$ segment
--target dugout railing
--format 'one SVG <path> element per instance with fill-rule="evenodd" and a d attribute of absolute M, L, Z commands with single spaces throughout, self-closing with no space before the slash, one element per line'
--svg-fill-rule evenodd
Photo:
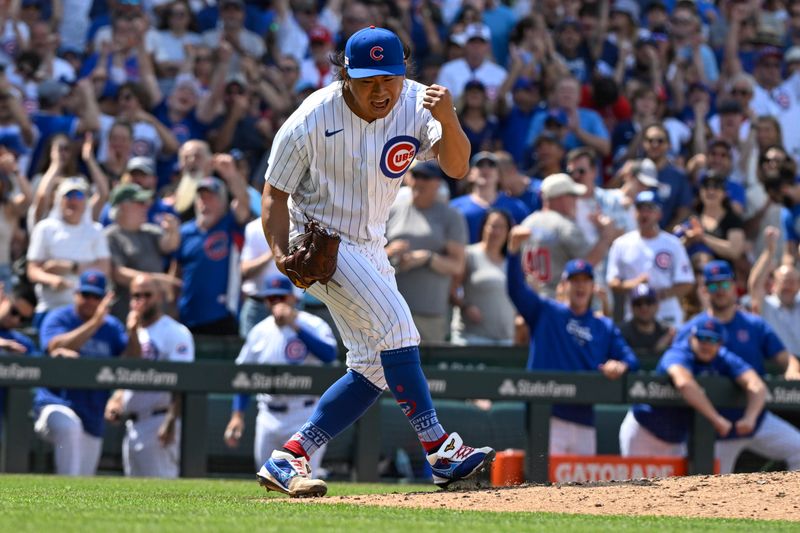
<path fill-rule="evenodd" d="M 3 357 L 0 361 L 0 387 L 8 388 L 0 462 L 0 472 L 21 473 L 30 472 L 31 426 L 31 388 L 43 386 L 61 388 L 166 390 L 181 393 L 183 397 L 181 475 L 185 477 L 202 477 L 206 474 L 208 442 L 208 393 L 237 393 L 320 394 L 343 373 L 343 367 L 237 365 L 221 361 L 201 361 L 190 364 L 152 362 L 140 360 L 117 360 Z M 613 382 L 596 373 L 558 373 L 490 368 L 478 370 L 460 370 L 425 367 L 433 398 L 462 400 L 480 398 L 527 403 L 527 479 L 536 482 L 547 482 L 548 476 L 549 418 L 552 404 L 627 404 L 643 402 L 661 405 L 685 405 L 680 396 L 665 378 L 643 373 L 632 374 Z M 379 450 L 374 444 L 381 429 L 377 404 L 358 421 L 352 454 L 353 480 L 376 482 Z M 688 471 L 693 474 L 707 474 L 713 471 L 714 432 L 709 422 L 695 413 L 692 436 L 689 444 Z M 800 383 L 774 378 L 766 380 L 769 388 L 768 407 L 777 409 L 800 411 Z M 715 405 L 729 407 L 744 405 L 744 397 L 739 388 L 727 379 L 703 377 L 699 381 Z"/>

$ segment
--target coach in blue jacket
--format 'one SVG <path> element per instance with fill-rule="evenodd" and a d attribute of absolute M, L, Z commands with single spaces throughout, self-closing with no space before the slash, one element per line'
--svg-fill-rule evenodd
<path fill-rule="evenodd" d="M 594 315 L 591 306 L 594 290 L 594 276 L 592 266 L 584 260 L 577 259 L 568 262 L 562 275 L 565 285 L 567 302 L 563 303 L 540 297 L 525 281 L 518 253 L 521 245 L 530 237 L 530 229 L 518 226 L 512 229 L 509 241 L 507 267 L 508 291 L 515 306 L 528 325 L 531 339 L 527 369 L 576 372 L 599 371 L 609 379 L 617 379 L 627 371 L 638 369 L 638 361 L 618 329 L 609 318 Z M 596 435 L 592 405 L 554 405 L 550 425 L 550 454 L 594 455 L 596 451 Z"/>

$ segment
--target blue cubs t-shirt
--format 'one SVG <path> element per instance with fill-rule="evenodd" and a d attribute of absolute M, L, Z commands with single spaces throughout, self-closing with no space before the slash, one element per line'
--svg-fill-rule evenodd
<path fill-rule="evenodd" d="M 672 219 L 679 208 L 684 207 L 690 208 L 693 200 L 692 189 L 686 174 L 682 172 L 672 165 L 669 164 L 657 172 L 657 176 L 659 183 L 657 191 L 661 204 L 662 216 L 660 223 L 660 228 L 665 229 Z"/>
<path fill-rule="evenodd" d="M 181 225 L 181 244 L 176 253 L 176 257 L 182 269 L 183 288 L 179 302 L 180 321 L 188 327 L 192 327 L 217 321 L 231 314 L 227 306 L 228 281 L 231 267 L 231 253 L 234 246 L 241 249 L 243 241 L 243 227 L 237 223 L 232 212 L 227 212 L 218 223 L 207 231 L 201 230 L 194 219 Z"/>
<path fill-rule="evenodd" d="M 71 408 L 81 420 L 85 432 L 97 437 L 102 437 L 104 426 L 104 411 L 110 390 L 93 390 L 36 388 L 34 400 L 34 410 L 38 414 L 45 405 L 58 404 Z M 119 357 L 124 353 L 128 340 L 124 325 L 114 316 L 109 315 L 105 319 L 104 323 L 86 343 L 78 350 L 82 358 L 107 359 Z M 78 316 L 73 304 L 53 310 L 47 314 L 40 328 L 40 345 L 45 350 L 50 341 L 57 336 L 76 329 L 85 322 Z"/>
<path fill-rule="evenodd" d="M 734 381 L 747 371 L 753 369 L 742 358 L 722 346 L 716 356 L 710 363 L 704 363 L 696 359 L 688 345 L 674 346 L 667 350 L 661 358 L 655 370 L 656 375 L 668 375 L 668 369 L 674 365 L 678 365 L 687 369 L 694 376 L 724 376 Z M 658 407 L 647 404 L 635 404 L 632 409 L 633 415 L 639 424 L 661 440 L 674 443 L 686 442 L 692 423 L 693 410 L 688 407 Z M 723 409 L 718 412 L 733 422 L 742 417 L 734 414 L 732 419 Z M 759 418 L 759 423 L 763 416 L 763 411 Z"/>
<path fill-rule="evenodd" d="M 639 368 L 638 360 L 612 321 L 605 317 L 597 317 L 591 309 L 581 315 L 575 315 L 565 304 L 541 297 L 528 286 L 524 279 L 519 255 L 508 255 L 507 266 L 508 291 L 512 301 L 530 328 L 531 338 L 527 370 L 548 370 L 574 372 L 588 371 L 597 372 L 600 365 L 611 359 L 625 362 L 631 371 Z M 589 405 L 553 405 L 552 415 L 574 423 L 590 426 L 594 424 L 593 407 Z"/>

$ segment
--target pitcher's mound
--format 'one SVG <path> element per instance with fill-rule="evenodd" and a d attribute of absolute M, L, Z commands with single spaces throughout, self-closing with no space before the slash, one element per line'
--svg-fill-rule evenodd
<path fill-rule="evenodd" d="M 713 518 L 739 518 L 800 521 L 800 472 L 773 472 L 767 473 L 679 477 L 651 480 L 542 486 L 522 486 L 510 488 L 491 488 L 473 491 L 370 495 L 327 498 L 324 503 L 342 503 L 411 508 L 425 508 L 506 512 L 543 512 L 616 515 L 654 515 Z"/>

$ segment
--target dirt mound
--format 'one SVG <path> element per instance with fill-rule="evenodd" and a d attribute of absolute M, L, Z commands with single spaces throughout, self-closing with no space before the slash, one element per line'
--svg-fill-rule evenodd
<path fill-rule="evenodd" d="M 352 496 L 322 499 L 324 503 L 343 503 L 410 508 L 438 508 L 506 512 L 547 512 L 616 515 L 653 515 L 716 518 L 740 518 L 800 521 L 800 472 L 776 472 L 768 473 L 679 477 L 651 480 L 542 486 L 529 485 L 510 488 L 491 488 L 469 491 Z"/>

